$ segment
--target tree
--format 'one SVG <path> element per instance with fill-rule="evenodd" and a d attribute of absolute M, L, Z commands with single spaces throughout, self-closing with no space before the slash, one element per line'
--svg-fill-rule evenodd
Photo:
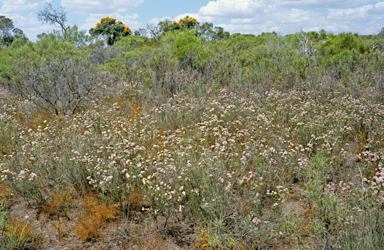
<path fill-rule="evenodd" d="M 42 22 L 42 25 L 46 23 L 52 25 L 59 25 L 61 28 L 64 39 L 66 39 L 66 32 L 69 27 L 67 23 L 67 14 L 62 7 L 55 9 L 53 9 L 52 5 L 49 3 L 45 3 L 45 9 L 37 13 L 38 19 L 38 20 Z"/>
<path fill-rule="evenodd" d="M 115 22 L 117 20 L 113 18 L 108 17 L 102 18 L 100 22 L 96 24 L 96 27 L 89 30 L 89 32 L 92 36 L 96 36 L 101 35 L 105 36 L 107 44 L 111 46 L 112 45 L 116 42 L 122 37 L 129 36 L 132 32 L 130 28 L 120 21 Z"/>
<path fill-rule="evenodd" d="M 15 41 L 21 38 L 20 42 L 28 41 L 28 40 L 23 33 L 23 31 L 17 28 L 15 28 L 12 20 L 4 16 L 0 16 L 0 44 L 4 45 L 9 46 Z"/>

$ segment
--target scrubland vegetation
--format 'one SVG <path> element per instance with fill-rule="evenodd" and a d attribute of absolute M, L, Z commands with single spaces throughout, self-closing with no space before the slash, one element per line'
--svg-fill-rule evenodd
<path fill-rule="evenodd" d="M 140 36 L 140 32 L 117 39 L 107 37 L 108 47 L 100 40 L 92 40 L 75 26 L 67 28 L 65 37 L 59 32 L 40 35 L 37 42 L 16 42 L 0 51 L 0 71 L 1 77 L 0 110 L 1 226 L 0 249 L 85 249 L 384 249 L 384 52 L 384 40 L 378 36 L 363 36 L 347 33 L 335 35 L 324 32 L 304 32 L 283 36 L 272 33 L 257 35 L 229 34 L 209 24 L 200 24 L 190 18 L 185 21 L 197 24 L 185 29 L 176 28 L 180 23 L 161 23 L 155 27 L 148 27 L 151 38 Z"/>

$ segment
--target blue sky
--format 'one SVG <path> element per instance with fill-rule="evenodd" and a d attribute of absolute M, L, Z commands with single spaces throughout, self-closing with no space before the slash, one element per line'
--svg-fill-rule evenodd
<path fill-rule="evenodd" d="M 231 33 L 238 33 L 257 34 L 275 31 L 283 35 L 303 31 L 317 31 L 324 29 L 329 32 L 337 33 L 344 32 L 356 32 L 360 34 L 377 34 L 384 25 L 384 2 L 376 0 L 238 0 L 216 0 L 212 1 L 202 0 L 187 1 L 183 0 L 166 0 L 162 1 L 154 0 L 42 0 L 0 0 L 0 14 L 10 18 L 14 21 L 15 26 L 23 30 L 32 41 L 36 41 L 36 35 L 45 32 L 49 32 L 60 27 L 43 25 L 36 19 L 36 13 L 43 8 L 44 2 L 49 2 L 55 7 L 63 6 L 68 13 L 68 20 L 71 25 L 76 24 L 82 29 L 87 30 L 95 25 L 103 16 L 110 16 L 122 21 L 133 30 L 145 27 L 147 23 L 154 24 L 163 19 L 178 20 L 186 15 L 197 18 L 201 22 L 207 21 L 223 28 Z"/>

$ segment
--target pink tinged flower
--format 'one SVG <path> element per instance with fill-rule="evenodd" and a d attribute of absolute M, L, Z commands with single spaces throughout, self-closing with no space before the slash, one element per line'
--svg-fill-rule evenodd
<path fill-rule="evenodd" d="M 137 145 L 137 147 L 136 145 L 134 149 L 133 149 L 135 153 L 138 151 L 143 149 L 143 148 Z"/>
<path fill-rule="evenodd" d="M 260 220 L 259 220 L 256 216 L 252 221 L 252 222 L 257 225 L 262 221 Z"/>

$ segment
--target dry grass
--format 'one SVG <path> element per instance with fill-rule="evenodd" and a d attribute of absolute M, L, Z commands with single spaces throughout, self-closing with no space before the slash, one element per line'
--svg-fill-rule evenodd
<path fill-rule="evenodd" d="M 107 227 L 107 222 L 116 219 L 117 210 L 114 204 L 108 202 L 100 199 L 95 195 L 90 195 L 82 199 L 80 206 L 81 209 L 80 214 L 76 219 L 76 223 L 74 231 L 78 238 L 82 241 L 88 241 L 94 238 L 97 238 L 101 236 L 101 230 Z"/>
<path fill-rule="evenodd" d="M 29 221 L 20 217 L 10 217 L 8 223 L 5 223 L 5 227 L 2 233 L 2 246 L 6 249 L 28 249 L 27 245 L 36 242 L 41 236 L 36 230 L 34 225 Z M 5 242 L 5 247 L 4 245 Z"/>
<path fill-rule="evenodd" d="M 71 189 L 72 190 L 67 190 L 61 189 L 54 193 L 51 200 L 46 203 L 48 204 L 43 205 L 42 208 L 42 212 L 48 215 L 48 216 L 52 216 L 57 218 L 64 217 L 65 219 L 69 219 L 69 208 L 70 204 L 69 204 L 73 198 L 73 193 L 75 192 Z"/>

